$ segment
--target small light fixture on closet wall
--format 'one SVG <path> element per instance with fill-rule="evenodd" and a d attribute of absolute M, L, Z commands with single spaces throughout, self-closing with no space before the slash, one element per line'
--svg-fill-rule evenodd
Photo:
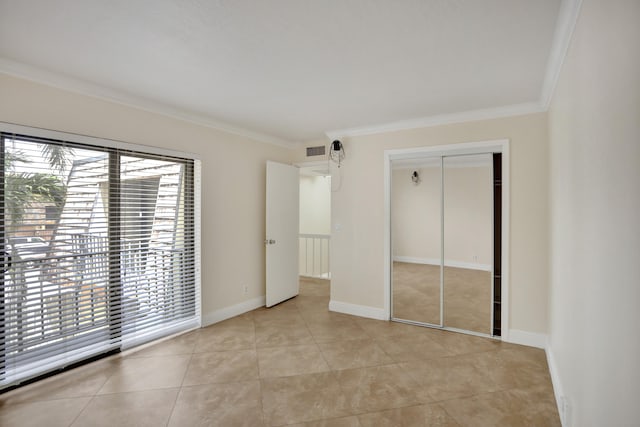
<path fill-rule="evenodd" d="M 417 185 L 421 182 L 418 171 L 413 171 L 412 176 L 411 174 L 411 179 L 414 184 Z"/>
<path fill-rule="evenodd" d="M 329 157 L 332 161 L 338 164 L 340 168 L 342 160 L 345 158 L 345 151 L 342 143 L 338 140 L 334 140 L 331 144 L 330 148 Z"/>

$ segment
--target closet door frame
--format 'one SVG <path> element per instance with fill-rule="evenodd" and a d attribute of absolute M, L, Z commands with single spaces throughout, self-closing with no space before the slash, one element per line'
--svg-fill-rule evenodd
<path fill-rule="evenodd" d="M 501 336 L 493 336 L 494 330 L 492 323 L 491 335 L 455 329 L 433 325 L 424 325 L 430 327 L 436 327 L 440 329 L 449 329 L 474 335 L 489 336 L 508 341 L 509 323 L 509 201 L 510 176 L 509 171 L 509 139 L 495 140 L 413 148 L 388 150 L 384 151 L 384 203 L 385 207 L 384 252 L 385 259 L 384 264 L 384 314 L 386 319 L 391 320 L 392 288 L 392 250 L 391 227 L 391 188 L 392 160 L 429 158 L 462 155 L 497 153 L 502 153 L 501 208 L 501 237 L 500 241 L 501 265 L 501 302 L 500 306 L 501 330 Z"/>

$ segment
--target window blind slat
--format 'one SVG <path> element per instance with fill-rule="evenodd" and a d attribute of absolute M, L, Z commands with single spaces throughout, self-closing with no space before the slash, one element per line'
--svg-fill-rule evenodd
<path fill-rule="evenodd" d="M 0 337 L 0 389 L 84 358 L 197 326 L 199 322 L 199 294 L 196 266 L 197 252 L 195 235 L 197 216 L 194 191 L 199 184 L 193 160 L 108 147 L 103 147 L 3 133 L 1 137 L 4 179 L 1 194 L 3 223 L 1 228 L 4 273 L 0 296 L 2 303 Z"/>

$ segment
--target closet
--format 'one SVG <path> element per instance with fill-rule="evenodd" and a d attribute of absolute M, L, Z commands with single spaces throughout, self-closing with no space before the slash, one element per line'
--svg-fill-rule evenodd
<path fill-rule="evenodd" d="M 390 312 L 392 320 L 489 336 L 499 336 L 501 329 L 501 304 L 502 154 L 494 152 L 450 154 L 436 152 L 409 156 L 390 156 L 389 170 L 390 206 Z"/>

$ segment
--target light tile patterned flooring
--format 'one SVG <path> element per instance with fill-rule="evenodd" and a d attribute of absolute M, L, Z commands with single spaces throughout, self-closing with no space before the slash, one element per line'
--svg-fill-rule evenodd
<path fill-rule="evenodd" d="M 348 316 L 327 311 L 329 290 L 327 282 L 302 279 L 300 296 L 270 309 L 259 309 L 223 322 L 129 353 L 113 356 L 0 395 L 0 425 L 7 426 L 320 426 L 559 426 L 559 422 L 544 351 L 461 334 Z"/>

